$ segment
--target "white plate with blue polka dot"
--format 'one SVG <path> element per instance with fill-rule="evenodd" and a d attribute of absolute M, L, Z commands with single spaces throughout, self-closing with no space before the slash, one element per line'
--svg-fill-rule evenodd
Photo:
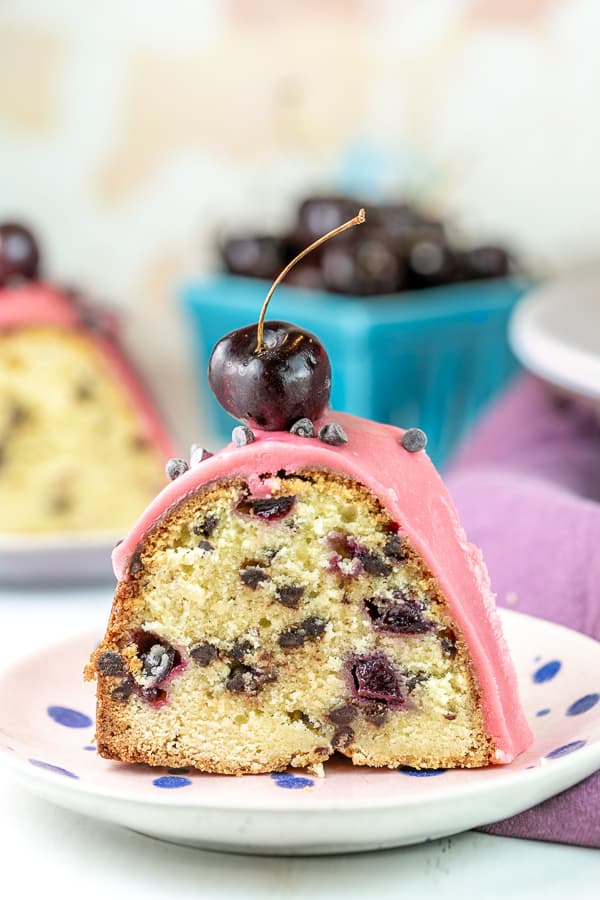
<path fill-rule="evenodd" d="M 270 775 L 237 777 L 209 775 L 191 770 L 166 770 L 102 760 L 94 751 L 94 689 L 82 681 L 82 669 L 98 636 L 88 635 L 48 648 L 6 671 L 0 679 L 0 759 L 22 784 L 44 798 L 69 809 L 165 840 L 211 849 L 268 854 L 308 854 L 363 851 L 425 841 L 497 821 L 524 810 L 568 788 L 600 768 L 600 643 L 567 629 L 511 611 L 501 611 L 505 631 L 517 669 L 523 703 L 534 735 L 533 745 L 510 765 L 468 770 L 371 769 L 353 766 L 343 759 L 328 762 L 322 779 L 300 770 Z"/>

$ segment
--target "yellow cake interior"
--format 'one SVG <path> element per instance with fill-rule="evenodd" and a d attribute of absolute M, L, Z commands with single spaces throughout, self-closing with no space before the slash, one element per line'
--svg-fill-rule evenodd
<path fill-rule="evenodd" d="M 144 438 L 135 409 L 96 345 L 82 335 L 52 327 L 27 327 L 0 333 L 0 533 L 18 533 L 103 530 L 118 531 L 127 529 L 165 482 L 161 453 Z"/>
<path fill-rule="evenodd" d="M 308 470 L 294 474 L 270 473 L 272 497 L 283 501 L 283 515 L 268 517 L 240 478 L 210 484 L 186 498 L 151 530 L 132 559 L 129 573 L 118 587 L 107 636 L 90 663 L 87 675 L 98 678 L 98 750 L 106 757 L 169 766 L 192 765 L 207 771 L 239 774 L 268 771 L 322 762 L 338 750 L 358 765 L 431 767 L 478 766 L 493 761 L 493 747 L 483 728 L 477 685 L 466 646 L 434 578 L 375 497 L 362 484 L 327 470 Z"/>

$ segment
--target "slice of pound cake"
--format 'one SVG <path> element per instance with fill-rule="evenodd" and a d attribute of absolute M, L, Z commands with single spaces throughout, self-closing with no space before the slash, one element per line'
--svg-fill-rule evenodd
<path fill-rule="evenodd" d="M 140 513 L 162 484 L 164 461 L 173 453 L 172 444 L 146 392 L 119 345 L 116 317 L 96 307 L 91 307 L 74 294 L 53 287 L 37 278 L 38 250 L 32 235 L 19 225 L 0 225 L 0 533 L 107 530 L 120 532 Z"/>
<path fill-rule="evenodd" d="M 265 303 L 259 323 L 230 334 L 215 347 L 209 369 L 210 384 L 224 406 L 246 423 L 234 428 L 232 444 L 214 455 L 195 447 L 191 461 L 172 460 L 166 468 L 173 481 L 159 494 L 112 556 L 119 583 L 106 636 L 93 655 L 86 674 L 98 680 L 97 746 L 102 757 L 228 774 L 258 773 L 322 763 L 338 750 L 357 764 L 374 766 L 457 767 L 509 762 L 528 745 L 531 736 L 519 702 L 516 681 L 479 550 L 468 544 L 447 491 L 424 450 L 424 434 L 417 429 L 403 430 L 327 410 L 330 376 L 327 355 L 315 336 L 285 322 L 264 322 Z"/>

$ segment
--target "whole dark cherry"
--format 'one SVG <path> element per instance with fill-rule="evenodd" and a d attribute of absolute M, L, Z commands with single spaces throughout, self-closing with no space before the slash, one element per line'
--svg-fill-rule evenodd
<path fill-rule="evenodd" d="M 354 218 L 339 226 L 310 245 L 285 267 L 274 282 L 263 304 L 258 322 L 229 333 L 216 344 L 209 360 L 208 373 L 209 384 L 216 398 L 226 411 L 239 420 L 267 431 L 288 430 L 301 418 L 316 419 L 326 410 L 329 402 L 331 382 L 331 369 L 326 351 L 314 334 L 288 322 L 280 321 L 264 322 L 267 308 L 273 292 L 292 267 L 312 250 L 334 235 L 364 221 L 364 210 L 360 210 Z"/>
<path fill-rule="evenodd" d="M 4 286 L 12 282 L 35 279 L 38 273 L 39 259 L 39 248 L 31 232 L 23 226 L 17 223 L 5 223 L 0 226 L 0 286 Z"/>
<path fill-rule="evenodd" d="M 329 401 L 331 381 L 330 363 L 324 347 L 313 334 L 287 322 L 271 321 L 264 324 L 264 343 L 260 352 L 256 352 L 258 327 L 256 323 L 237 330 L 223 337 L 215 347 L 209 362 L 208 378 L 211 388 L 220 403 L 234 418 L 266 430 L 287 430 L 303 416 L 314 420 L 326 409 Z"/>

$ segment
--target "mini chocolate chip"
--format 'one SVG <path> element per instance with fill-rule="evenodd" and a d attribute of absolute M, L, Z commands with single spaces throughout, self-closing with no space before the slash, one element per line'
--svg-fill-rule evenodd
<path fill-rule="evenodd" d="M 410 672 L 405 673 L 405 679 L 407 687 L 409 692 L 413 691 L 417 685 L 421 684 L 429 678 L 430 676 L 424 672 L 420 671 Z"/>
<path fill-rule="evenodd" d="M 331 445 L 340 446 L 348 442 L 348 438 L 342 426 L 335 422 L 324 424 L 317 433 L 320 440 Z"/>
<path fill-rule="evenodd" d="M 296 609 L 299 607 L 301 599 L 304 593 L 304 587 L 299 585 L 283 585 L 277 589 L 275 599 L 284 606 L 288 608 Z"/>
<path fill-rule="evenodd" d="M 255 438 L 254 434 L 248 426 L 244 425 L 240 425 L 233 428 L 231 437 L 233 443 L 237 448 L 244 446 L 253 442 Z"/>
<path fill-rule="evenodd" d="M 9 420 L 9 427 L 12 429 L 17 428 L 26 423 L 30 418 L 30 414 L 25 407 L 18 403 L 14 403 L 10 409 Z"/>
<path fill-rule="evenodd" d="M 206 667 L 216 659 L 218 655 L 218 648 L 209 642 L 204 642 L 194 646 L 190 650 L 190 656 L 196 663 L 202 667 Z"/>
<path fill-rule="evenodd" d="M 51 511 L 55 514 L 62 514 L 68 512 L 72 505 L 71 498 L 64 492 L 57 493 L 51 500 L 50 505 Z"/>
<path fill-rule="evenodd" d="M 169 774 L 176 775 L 185 775 L 189 773 L 190 769 L 187 767 L 178 767 L 176 768 L 168 768 L 167 770 Z"/>
<path fill-rule="evenodd" d="M 303 646 L 306 640 L 316 638 L 322 636 L 326 628 L 326 622 L 318 617 L 311 616 L 281 633 L 278 639 L 279 646 L 284 649 L 295 649 Z"/>
<path fill-rule="evenodd" d="M 106 651 L 98 658 L 98 670 L 101 674 L 111 676 L 121 675 L 125 674 L 124 666 L 122 658 L 117 652 L 111 651 Z"/>
<path fill-rule="evenodd" d="M 190 464 L 193 466 L 213 456 L 214 455 L 201 445 L 195 443 L 191 445 L 190 456 Z"/>
<path fill-rule="evenodd" d="M 228 655 L 234 660 L 238 662 L 242 662 L 246 656 L 254 650 L 254 646 L 247 640 L 238 640 L 233 645 L 230 650 Z"/>
<path fill-rule="evenodd" d="M 85 402 L 91 400 L 94 396 L 94 389 L 90 384 L 86 383 L 82 383 L 77 386 L 75 393 L 75 399 L 79 402 Z"/>
<path fill-rule="evenodd" d="M 354 730 L 348 726 L 342 726 L 335 731 L 331 741 L 333 747 L 343 749 L 347 747 L 354 739 Z"/>
<path fill-rule="evenodd" d="M 361 711 L 365 719 L 372 724 L 376 726 L 380 726 L 384 724 L 387 718 L 388 710 L 386 704 L 374 701 L 372 702 L 368 702 L 361 707 Z"/>
<path fill-rule="evenodd" d="M 217 525 L 219 520 L 218 516 L 214 514 L 208 514 L 201 523 L 197 524 L 192 527 L 194 534 L 205 537 L 210 537 Z"/>
<path fill-rule="evenodd" d="M 259 566 L 248 566 L 240 570 L 240 579 L 243 584 L 255 590 L 264 582 L 270 580 L 270 576 Z"/>
<path fill-rule="evenodd" d="M 135 686 L 135 682 L 131 675 L 129 675 L 114 688 L 111 693 L 111 698 L 116 701 L 121 702 L 125 701 L 130 697 L 134 690 Z"/>
<path fill-rule="evenodd" d="M 443 652 L 447 655 L 452 658 L 456 656 L 457 650 L 456 645 L 453 640 L 446 637 L 443 637 L 440 642 L 441 648 Z"/>
<path fill-rule="evenodd" d="M 312 438 L 315 436 L 315 432 L 313 423 L 310 419 L 305 417 L 300 419 L 294 423 L 290 429 L 290 433 L 303 437 Z"/>
<path fill-rule="evenodd" d="M 417 452 L 423 450 L 427 443 L 427 436 L 420 428 L 412 428 L 405 431 L 401 441 L 403 448 L 410 452 Z"/>
<path fill-rule="evenodd" d="M 186 460 L 179 458 L 170 458 L 166 464 L 165 469 L 168 478 L 172 481 L 178 478 L 189 470 L 189 465 Z"/>
<path fill-rule="evenodd" d="M 198 548 L 206 553 L 212 552 L 214 549 L 214 545 L 209 542 L 210 541 L 205 540 L 201 540 L 198 544 Z"/>
<path fill-rule="evenodd" d="M 328 714 L 330 721 L 337 725 L 349 725 L 355 718 L 357 714 L 356 708 L 352 704 L 348 703 L 331 709 Z"/>
<path fill-rule="evenodd" d="M 387 557 L 397 562 L 404 562 L 408 557 L 403 540 L 399 535 L 394 534 L 389 536 L 384 546 L 383 551 Z"/>
<path fill-rule="evenodd" d="M 151 441 L 145 436 L 141 435 L 137 435 L 132 438 L 131 444 L 134 449 L 139 452 L 143 452 L 147 451 L 151 449 L 152 445 Z"/>
<path fill-rule="evenodd" d="M 386 576 L 392 573 L 392 566 L 376 554 L 371 551 L 367 551 L 359 553 L 358 557 L 361 561 L 365 572 L 371 575 L 378 576 Z"/>
<path fill-rule="evenodd" d="M 444 714 L 444 718 L 448 720 L 448 721 L 452 721 L 456 719 L 458 714 L 449 712 L 449 713 Z"/>
<path fill-rule="evenodd" d="M 143 563 L 140 554 L 137 552 L 132 555 L 129 566 L 129 575 L 135 575 L 143 570 Z"/>
<path fill-rule="evenodd" d="M 232 667 L 229 675 L 226 680 L 226 689 L 234 693 L 256 693 L 266 684 L 276 679 L 275 673 L 267 670 L 261 670 L 251 667 L 243 665 L 236 665 Z"/>

